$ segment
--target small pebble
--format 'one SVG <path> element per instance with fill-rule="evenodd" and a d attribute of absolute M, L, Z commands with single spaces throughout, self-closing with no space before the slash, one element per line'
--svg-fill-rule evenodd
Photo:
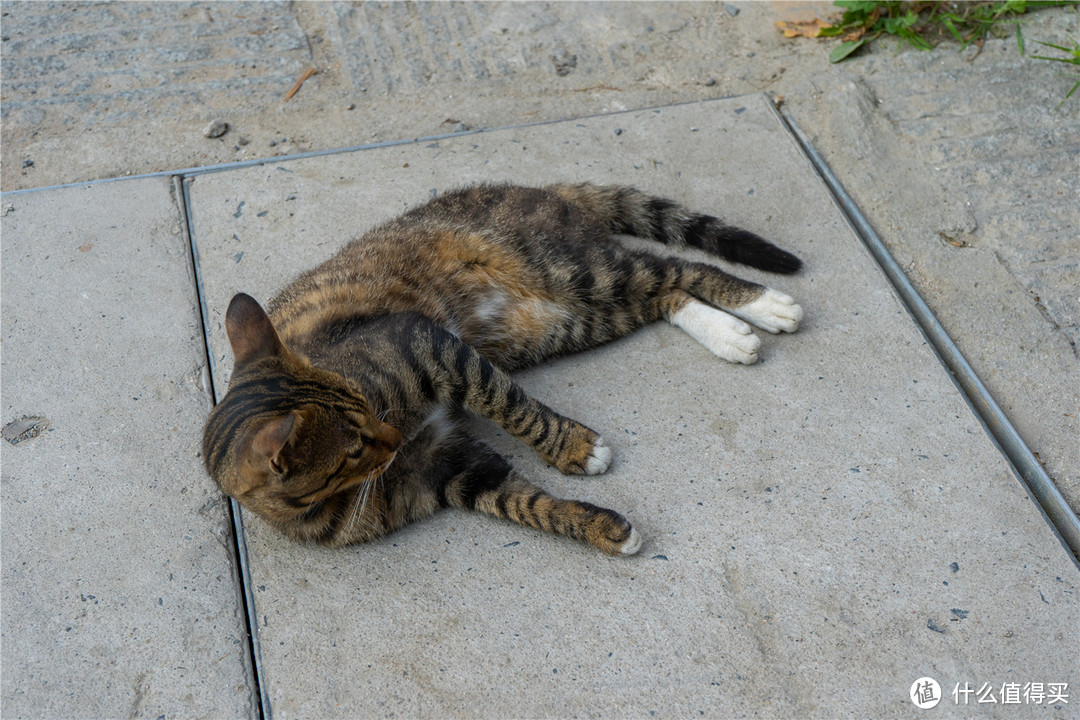
<path fill-rule="evenodd" d="M 356 107 L 354 103 L 348 103 L 350 104 L 346 105 L 345 109 L 349 111 L 356 109 L 354 108 Z"/>
<path fill-rule="evenodd" d="M 204 137 L 209 138 L 216 138 L 222 136 L 228 130 L 228 124 L 222 120 L 218 119 L 215 119 L 206 126 L 203 130 Z"/>
<path fill-rule="evenodd" d="M 50 428 L 50 421 L 42 416 L 24 416 L 19 419 L 8 423 L 3 429 L 1 434 L 10 444 L 14 445 L 37 437 Z"/>
<path fill-rule="evenodd" d="M 738 15 L 741 9 L 729 3 L 725 3 L 725 9 L 729 15 L 733 16 L 733 17 Z"/>
<path fill-rule="evenodd" d="M 240 137 L 238 141 L 238 145 L 243 146 L 245 146 L 249 144 L 249 139 L 245 137 Z"/>
<path fill-rule="evenodd" d="M 711 87 L 716 85 L 717 81 L 713 78 L 709 78 L 705 81 L 704 85 L 708 87 Z"/>
<path fill-rule="evenodd" d="M 34 166 L 34 161 L 29 159 L 23 160 L 22 167 L 26 168 Z"/>
<path fill-rule="evenodd" d="M 614 132 L 615 135 L 617 136 L 622 134 L 623 132 L 624 131 L 620 128 L 616 128 Z"/>

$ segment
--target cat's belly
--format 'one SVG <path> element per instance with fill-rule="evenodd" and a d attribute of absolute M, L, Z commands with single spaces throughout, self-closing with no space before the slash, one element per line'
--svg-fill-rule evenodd
<path fill-rule="evenodd" d="M 489 333 L 503 333 L 510 332 L 524 338 L 544 336 L 549 330 L 566 322 L 571 316 L 570 310 L 561 303 L 553 300 L 534 296 L 516 297 L 500 289 L 492 288 L 492 290 L 478 298 L 473 305 L 471 319 L 480 328 Z"/>
<path fill-rule="evenodd" d="M 449 328 L 465 341 L 496 361 L 506 365 L 518 365 L 521 360 L 535 361 L 553 351 L 553 339 L 565 333 L 573 322 L 574 314 L 573 309 L 554 299 L 530 294 L 524 295 L 496 287 L 490 287 L 468 299 L 455 318 L 456 327 Z"/>

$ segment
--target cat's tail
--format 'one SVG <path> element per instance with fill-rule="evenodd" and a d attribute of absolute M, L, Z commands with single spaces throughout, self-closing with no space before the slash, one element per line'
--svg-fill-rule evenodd
<path fill-rule="evenodd" d="M 716 217 L 696 213 L 672 201 L 647 194 L 628 186 L 601 186 L 588 183 L 551 185 L 546 188 L 563 199 L 581 208 L 600 222 L 611 233 L 627 234 L 657 241 L 675 247 L 695 247 L 728 260 L 773 272 L 788 274 L 798 271 L 803 266 L 798 257 L 774 245 L 752 232 L 727 225 Z"/>

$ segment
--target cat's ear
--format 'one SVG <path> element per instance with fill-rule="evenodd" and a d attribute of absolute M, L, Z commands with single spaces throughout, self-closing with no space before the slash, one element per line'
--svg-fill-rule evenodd
<path fill-rule="evenodd" d="M 247 294 L 241 293 L 233 297 L 227 311 L 225 321 L 227 334 L 235 357 L 235 366 L 238 368 L 254 360 L 282 355 L 285 350 L 268 316 L 256 300 Z"/>
<path fill-rule="evenodd" d="M 297 429 L 298 412 L 292 411 L 286 416 L 266 421 L 254 434 L 250 442 L 242 468 L 229 492 L 233 496 L 238 498 L 266 484 L 269 475 L 282 475 L 289 469 L 285 450 Z"/>
<path fill-rule="evenodd" d="M 296 429 L 298 413 L 294 410 L 284 417 L 268 421 L 255 435 L 252 441 L 252 449 L 257 458 L 267 463 L 270 469 L 274 474 L 281 475 L 287 470 L 287 462 L 283 452 Z"/>

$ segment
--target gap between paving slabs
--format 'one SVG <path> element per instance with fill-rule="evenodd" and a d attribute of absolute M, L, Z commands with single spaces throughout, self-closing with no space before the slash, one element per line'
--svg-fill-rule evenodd
<path fill-rule="evenodd" d="M 243 610 L 248 627 L 249 656 L 252 662 L 253 693 L 253 704 L 262 718 L 269 718 L 270 703 L 262 679 L 262 661 L 255 602 L 253 595 L 249 560 L 243 525 L 242 509 L 235 499 L 227 498 L 229 512 L 229 519 L 232 529 L 232 548 Z M 216 405 L 218 396 L 215 386 L 215 375 L 213 361 L 209 348 L 207 329 L 207 307 L 203 292 L 202 275 L 197 246 L 194 240 L 191 223 L 192 211 L 189 191 L 191 178 L 176 173 L 172 179 L 177 198 L 183 198 L 179 206 L 182 216 L 182 232 L 190 250 L 208 371 L 209 392 L 212 403 Z"/>

